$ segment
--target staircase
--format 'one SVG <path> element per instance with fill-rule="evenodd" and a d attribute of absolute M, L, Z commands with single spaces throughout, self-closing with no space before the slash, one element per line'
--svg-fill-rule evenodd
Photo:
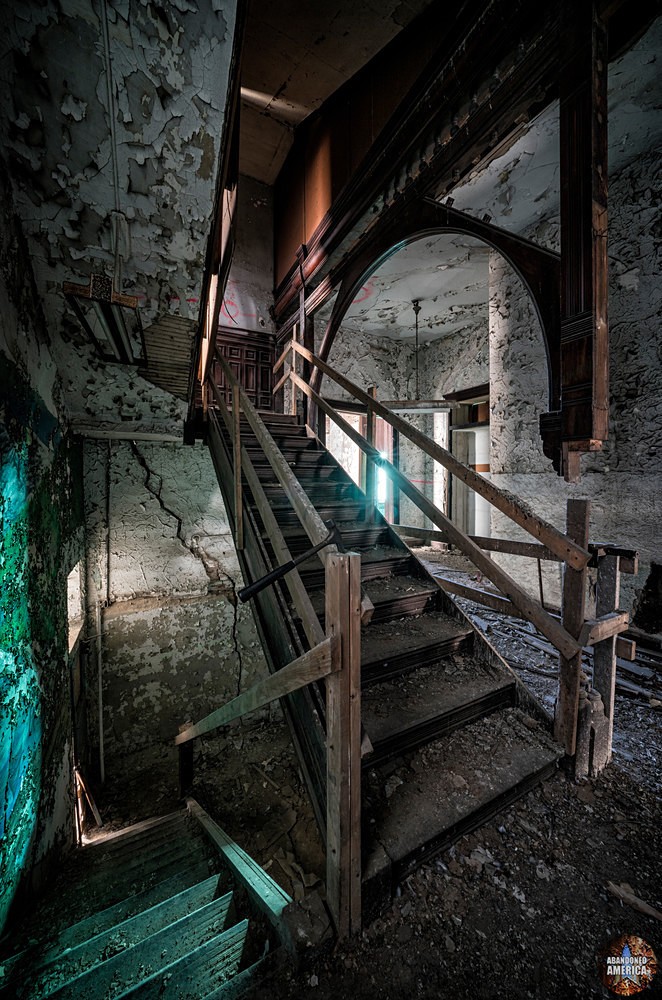
<path fill-rule="evenodd" d="M 94 841 L 77 850 L 29 920 L 23 934 L 13 935 L 13 953 L 3 961 L 2 995 L 20 1000 L 51 998 L 59 1000 L 113 1000 L 117 998 L 159 998 L 163 1000 L 225 1000 L 237 998 L 267 974 L 283 954 L 276 929 L 256 904 L 255 886 L 246 885 L 215 844 L 231 843 L 193 800 L 185 810 L 137 824 Z M 259 874 L 267 895 L 279 900 L 281 911 L 290 900 L 263 872 Z"/>
<path fill-rule="evenodd" d="M 345 549 L 360 553 L 362 588 L 367 609 L 361 627 L 361 687 L 363 739 L 361 827 L 364 917 L 377 911 L 399 883 L 416 865 L 489 819 L 555 770 L 563 750 L 551 740 L 551 721 L 518 678 L 395 533 L 332 456 L 295 416 L 262 412 L 262 421 L 322 519 L 333 519 L 340 530 Z M 287 715 L 321 828 L 324 823 L 324 698 L 322 681 L 284 700 Z M 306 648 L 304 628 L 281 582 L 267 589 L 252 602 L 270 668 L 275 672 Z M 310 540 L 244 415 L 240 424 L 241 440 L 293 558 L 310 548 Z M 269 528 L 251 491 L 243 487 L 244 548 L 239 554 L 247 584 L 279 564 Z M 228 508 L 232 510 L 232 444 L 229 424 L 210 411 L 210 446 Z M 317 555 L 299 565 L 301 579 L 322 625 L 324 621 L 324 566 Z"/>

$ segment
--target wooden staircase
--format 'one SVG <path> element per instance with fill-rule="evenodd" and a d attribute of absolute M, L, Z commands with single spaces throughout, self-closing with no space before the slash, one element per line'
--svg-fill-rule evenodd
<path fill-rule="evenodd" d="M 130 998 L 169 1000 L 235 1000 L 267 974 L 284 952 L 272 920 L 291 902 L 273 881 L 232 844 L 201 808 L 191 800 L 189 809 L 137 824 L 90 843 L 75 852 L 23 930 L 11 938 L 12 952 L 3 962 L 2 996 L 28 1000 L 47 998 L 86 1000 Z M 254 900 L 265 903 L 262 910 Z"/>
<path fill-rule="evenodd" d="M 418 864 L 479 825 L 555 770 L 563 750 L 551 739 L 551 721 L 509 667 L 404 544 L 331 455 L 295 416 L 261 413 L 265 426 L 320 517 L 335 520 L 346 549 L 360 553 L 362 592 L 366 609 L 361 627 L 361 689 L 363 740 L 361 825 L 364 917 L 388 900 L 399 881 Z M 324 824 L 324 780 L 321 749 L 325 728 L 323 682 L 288 697 L 286 713 L 322 828 Z M 275 672 L 306 646 L 305 629 L 282 582 L 255 598 L 254 608 L 268 661 Z M 239 428 L 242 443 L 291 555 L 297 557 L 311 547 L 307 532 L 244 415 Z M 260 500 L 247 488 L 243 489 L 244 549 L 238 552 L 247 584 L 280 563 Z M 231 481 L 232 443 L 229 426 L 210 413 L 210 445 L 228 507 L 232 509 Z M 314 555 L 297 568 L 321 625 L 325 624 L 324 564 Z"/>

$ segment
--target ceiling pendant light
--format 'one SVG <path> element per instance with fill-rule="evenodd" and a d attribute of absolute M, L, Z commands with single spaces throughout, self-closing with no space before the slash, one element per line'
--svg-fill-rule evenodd
<path fill-rule="evenodd" d="M 420 300 L 417 299 L 412 301 L 412 304 L 415 316 L 415 399 L 420 400 L 419 373 L 419 322 L 418 318 L 421 310 Z"/>

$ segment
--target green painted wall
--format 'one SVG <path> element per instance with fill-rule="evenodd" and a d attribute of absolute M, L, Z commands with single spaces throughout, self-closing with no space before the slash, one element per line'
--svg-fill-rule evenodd
<path fill-rule="evenodd" d="M 70 841 L 74 807 L 64 809 L 53 797 L 71 745 L 69 669 L 67 637 L 66 580 L 77 554 L 72 540 L 82 521 L 82 483 L 81 450 L 61 437 L 57 422 L 27 384 L 16 367 L 0 353 L 0 611 L 0 919 L 2 928 L 21 877 L 35 861 Z M 68 824 L 53 819 L 67 815 Z"/>

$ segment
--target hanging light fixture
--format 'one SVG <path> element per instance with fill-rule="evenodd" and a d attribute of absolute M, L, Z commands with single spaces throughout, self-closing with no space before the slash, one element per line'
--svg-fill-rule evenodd
<path fill-rule="evenodd" d="M 412 301 L 415 318 L 415 396 L 416 400 L 420 400 L 419 381 L 419 322 L 418 318 L 421 310 L 420 300 L 417 299 Z"/>
<path fill-rule="evenodd" d="M 145 360 L 145 351 L 137 297 L 115 292 L 112 279 L 102 274 L 92 273 L 88 286 L 65 281 L 63 290 L 83 328 L 103 359 L 126 364 L 142 364 Z"/>

